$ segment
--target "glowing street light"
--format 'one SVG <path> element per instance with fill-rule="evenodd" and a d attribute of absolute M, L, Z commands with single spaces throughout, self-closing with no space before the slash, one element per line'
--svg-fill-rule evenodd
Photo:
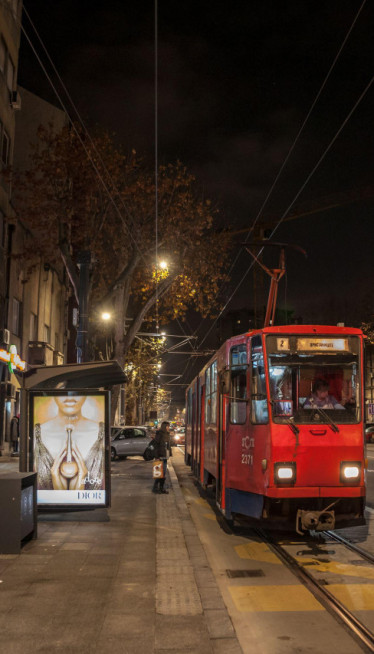
<path fill-rule="evenodd" d="M 164 260 L 163 260 L 159 262 L 159 268 L 162 270 L 166 270 L 168 266 L 167 262 Z"/>
<path fill-rule="evenodd" d="M 102 320 L 107 321 L 109 321 L 111 318 L 111 314 L 108 312 L 102 312 L 101 316 Z"/>

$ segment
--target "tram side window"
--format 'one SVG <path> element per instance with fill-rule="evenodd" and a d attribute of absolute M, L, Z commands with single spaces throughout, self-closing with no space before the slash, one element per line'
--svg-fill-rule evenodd
<path fill-rule="evenodd" d="M 260 336 L 256 336 L 252 338 L 251 347 L 251 358 L 252 362 L 251 375 L 251 422 L 257 424 L 264 424 L 268 422 L 268 411 L 266 391 L 266 385 L 264 361 L 262 342 Z"/>
<path fill-rule="evenodd" d="M 206 370 L 205 377 L 205 421 L 207 424 L 216 423 L 217 415 L 217 363 L 216 361 Z"/>
<path fill-rule="evenodd" d="M 230 422 L 234 424 L 243 424 L 246 422 L 247 392 L 247 359 L 246 344 L 241 344 L 231 348 L 230 353 L 231 380 L 230 393 Z"/>
<path fill-rule="evenodd" d="M 191 424 L 192 422 L 192 389 L 191 387 L 188 391 L 187 396 L 187 424 Z"/>

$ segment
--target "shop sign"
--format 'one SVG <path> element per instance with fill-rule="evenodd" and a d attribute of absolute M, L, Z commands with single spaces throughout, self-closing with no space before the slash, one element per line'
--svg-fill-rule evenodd
<path fill-rule="evenodd" d="M 24 371 L 26 367 L 26 361 L 24 361 L 18 356 L 17 349 L 15 345 L 10 345 L 9 351 L 0 348 L 0 360 L 8 363 L 8 366 L 10 373 L 13 373 L 15 369 L 22 371 Z"/>

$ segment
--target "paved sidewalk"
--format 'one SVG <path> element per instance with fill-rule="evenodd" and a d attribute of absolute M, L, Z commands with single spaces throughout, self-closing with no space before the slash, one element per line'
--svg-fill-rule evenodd
<path fill-rule="evenodd" d="M 151 464 L 136 458 L 112 463 L 112 507 L 84 513 L 38 516 L 38 539 L 25 544 L 20 555 L 0 555 L 0 654 L 70 651 L 82 654 L 95 652 L 108 653 L 149 654 L 153 653 L 238 654 L 242 652 L 212 572 L 180 489 L 173 467 L 169 468 L 169 495 L 152 495 Z M 18 460 L 0 457 L 0 470 L 18 469 Z"/>

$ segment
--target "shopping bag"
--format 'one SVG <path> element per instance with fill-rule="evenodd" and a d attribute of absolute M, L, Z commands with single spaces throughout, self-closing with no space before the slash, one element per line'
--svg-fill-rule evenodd
<path fill-rule="evenodd" d="M 164 477 L 163 464 L 164 463 L 160 460 L 158 459 L 153 462 L 153 478 L 156 479 L 160 479 Z"/>

